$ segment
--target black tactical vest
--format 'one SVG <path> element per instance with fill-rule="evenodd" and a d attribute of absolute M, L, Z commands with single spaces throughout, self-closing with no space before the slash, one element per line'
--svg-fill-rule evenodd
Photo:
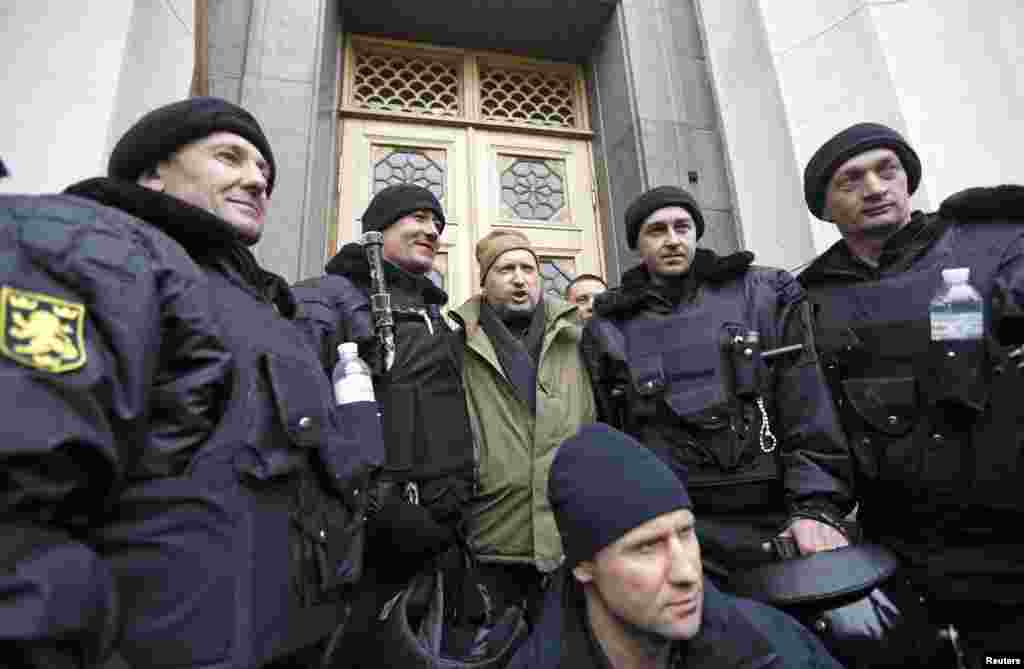
<path fill-rule="evenodd" d="M 699 304 L 667 317 L 640 316 L 626 320 L 622 325 L 631 383 L 627 391 L 626 428 L 655 450 L 662 444 L 672 444 L 668 460 L 686 480 L 697 505 L 709 511 L 745 510 L 750 503 L 742 497 L 716 493 L 741 484 L 766 484 L 775 489 L 781 477 L 773 443 L 762 435 L 764 420 L 772 406 L 770 372 L 761 361 L 756 348 L 745 356 L 740 341 L 747 332 L 762 330 L 754 315 L 750 297 L 746 294 L 747 282 L 741 279 L 721 284 L 704 284 Z M 770 496 L 773 502 L 781 500 L 781 488 Z M 730 498 L 735 500 L 737 509 L 730 509 Z"/>
<path fill-rule="evenodd" d="M 459 333 L 452 331 L 442 317 L 436 304 L 425 307 L 395 307 L 396 335 L 396 358 L 391 370 L 379 376 L 375 385 L 382 408 L 386 449 L 386 468 L 392 478 L 416 482 L 423 496 L 420 501 L 437 513 L 436 504 L 454 492 L 458 498 L 445 500 L 445 505 L 464 504 L 468 499 L 474 479 L 475 461 L 472 435 L 462 384 L 459 352 L 462 345 Z M 459 481 L 459 491 L 452 488 Z"/>
<path fill-rule="evenodd" d="M 907 532 L 897 524 L 904 514 L 892 514 L 887 502 L 901 501 L 903 511 L 931 514 L 954 509 L 959 523 L 985 525 L 986 510 L 1024 511 L 1022 434 L 1024 377 L 1007 355 L 1011 349 L 993 338 L 991 304 L 986 303 L 985 338 L 977 341 L 931 342 L 928 304 L 942 285 L 942 269 L 969 266 L 971 283 L 988 303 L 999 261 L 1008 246 L 1020 235 L 1020 226 L 988 223 L 953 227 L 907 271 L 864 283 L 807 288 L 817 313 L 818 339 L 827 378 L 863 479 L 874 489 L 860 519 L 870 534 L 875 527 L 885 534 Z M 938 528 L 918 528 L 914 532 L 928 533 Z"/>

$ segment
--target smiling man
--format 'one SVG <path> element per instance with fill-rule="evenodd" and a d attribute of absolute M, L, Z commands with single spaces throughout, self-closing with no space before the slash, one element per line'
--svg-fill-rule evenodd
<path fill-rule="evenodd" d="M 24 650 L 47 650 L 48 631 L 12 621 L 37 621 L 52 628 L 54 650 L 74 648 L 76 614 L 96 621 L 99 609 L 79 609 L 90 600 L 102 601 L 114 615 L 115 627 L 98 639 L 112 644 L 121 665 L 156 667 L 259 667 L 319 665 L 320 646 L 343 621 L 346 594 L 358 575 L 366 482 L 384 457 L 375 401 L 335 408 L 331 388 L 294 322 L 296 303 L 285 281 L 260 267 L 249 248 L 260 240 L 277 174 L 272 147 L 256 119 L 244 109 L 219 98 L 197 96 L 147 112 L 115 143 L 105 176 L 76 183 L 64 195 L 17 203 L 13 216 L 3 211 L 5 249 L 32 249 L 25 263 L 13 262 L 2 279 L 0 314 L 17 307 L 0 348 L 2 391 L 25 421 L 20 434 L 0 456 L 6 482 L 2 516 L 29 527 L 40 523 L 49 530 L 37 536 L 4 526 L 3 536 L 27 537 L 21 557 L 48 555 L 47 546 L 63 536 L 65 548 L 39 565 L 36 557 L 3 572 L 14 579 L 0 583 L 0 627 L 31 637 Z M 84 546 L 95 552 L 114 580 L 106 593 L 82 578 Z M 66 665 L 44 655 L 43 666 L 95 666 L 85 655 Z M 9 608 L 12 592 L 29 603 L 15 616 Z"/>
<path fill-rule="evenodd" d="M 704 578 L 700 544 L 695 530 L 698 526 L 685 485 L 657 456 L 625 434 L 601 423 L 586 426 L 561 445 L 551 467 L 548 493 L 565 547 L 566 561 L 546 601 L 540 624 L 511 662 L 510 669 L 689 669 L 745 667 L 838 669 L 838 665 L 813 636 L 785 614 L 754 602 L 726 596 Z"/>
<path fill-rule="evenodd" d="M 806 204 L 813 215 L 835 224 L 842 237 L 799 276 L 815 306 L 820 334 L 818 338 L 835 399 L 857 463 L 858 518 L 868 539 L 891 547 L 905 562 L 913 583 L 936 623 L 954 623 L 969 666 L 986 666 L 986 656 L 1024 655 L 1024 545 L 1018 536 L 1024 520 L 1024 498 L 1019 487 L 1024 474 L 1020 429 L 1024 416 L 1024 378 L 1016 358 L 1024 338 L 1024 187 L 972 188 L 947 198 L 936 213 L 913 211 L 909 200 L 921 182 L 922 166 L 916 152 L 898 132 L 878 123 L 858 123 L 836 134 L 818 149 L 807 165 L 804 179 Z M 970 340 L 933 340 L 929 304 L 943 285 L 942 269 L 964 268 L 985 302 L 984 333 Z"/>
<path fill-rule="evenodd" d="M 846 545 L 842 517 L 852 506 L 849 458 L 810 339 L 808 308 L 800 285 L 785 271 L 751 265 L 753 254 L 743 251 L 724 257 L 696 246 L 705 229 L 704 215 L 690 193 L 673 186 L 660 186 L 637 197 L 625 211 L 628 244 L 639 251 L 642 263 L 624 274 L 621 287 L 600 294 L 583 335 L 583 352 L 596 389 L 602 419 L 631 434 L 683 475 L 688 471 L 695 511 L 703 518 L 698 530 L 707 560 L 715 564 L 715 576 L 726 582 L 729 571 L 748 568 L 775 558 L 763 548 L 779 533 L 793 536 L 803 554 Z M 802 343 L 805 348 L 763 363 L 758 351 Z"/>
<path fill-rule="evenodd" d="M 379 231 L 383 238 L 383 267 L 394 320 L 395 357 L 391 369 L 383 369 L 383 349 L 375 333 L 369 299 L 373 291 L 366 249 L 359 243 L 346 244 L 326 265 L 326 275 L 299 283 L 294 289 L 301 305 L 299 318 L 329 377 L 338 358 L 337 344 L 353 340 L 374 370 L 374 388 L 381 406 L 387 455 L 385 468 L 373 491 L 374 503 L 368 524 L 367 571 L 342 643 L 350 654 L 349 667 L 376 667 L 389 663 L 388 649 L 379 643 L 381 623 L 376 619 L 382 608 L 420 568 L 456 545 L 456 538 L 462 535 L 472 491 L 476 485 L 473 439 L 461 380 L 461 341 L 440 312 L 449 296 L 429 278 L 446 223 L 441 204 L 431 191 L 411 183 L 387 186 L 373 196 L 362 218 L 363 232 Z"/>
<path fill-rule="evenodd" d="M 525 601 L 528 621 L 535 620 L 547 574 L 557 568 L 563 553 L 549 504 L 541 491 L 546 490 L 547 470 L 557 446 L 582 424 L 595 420 L 595 401 L 578 347 L 580 333 L 573 305 L 544 296 L 538 259 L 529 240 L 521 232 L 498 229 L 479 240 L 476 249 L 483 291 L 452 312 L 465 333 L 463 379 L 478 456 L 479 487 L 472 501 L 467 533 L 486 585 L 499 602 L 522 605 Z"/>

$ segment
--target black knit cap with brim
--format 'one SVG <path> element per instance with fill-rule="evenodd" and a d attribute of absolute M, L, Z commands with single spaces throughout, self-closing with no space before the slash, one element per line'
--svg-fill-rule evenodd
<path fill-rule="evenodd" d="M 270 167 L 267 189 L 268 196 L 273 190 L 276 174 L 276 165 L 270 145 L 259 124 L 251 114 L 237 105 L 217 97 L 193 97 L 163 106 L 146 114 L 130 128 L 115 145 L 108 164 L 108 176 L 119 180 L 136 181 L 143 174 L 171 156 L 182 147 L 216 132 L 228 132 L 236 134 L 251 142 L 260 152 Z"/>
<path fill-rule="evenodd" d="M 667 464 L 653 452 L 628 435 L 601 422 L 582 426 L 577 433 L 561 444 L 551 465 L 548 484 L 548 495 L 565 551 L 566 564 L 571 569 L 582 561 L 591 559 L 601 550 L 635 528 L 659 516 L 692 506 L 686 487 Z"/>
<path fill-rule="evenodd" d="M 373 231 L 382 231 L 404 216 L 419 210 L 433 211 L 437 223 L 438 235 L 442 233 L 446 223 L 442 208 L 436 196 L 426 188 L 413 184 L 404 183 L 388 186 L 374 196 L 368 206 L 362 218 L 362 227 L 364 232 Z"/>
<path fill-rule="evenodd" d="M 640 229 L 648 216 L 660 208 L 671 206 L 679 206 L 685 208 L 693 218 L 696 230 L 696 234 L 698 241 L 704 233 L 705 225 L 704 219 L 696 200 L 687 191 L 675 186 L 660 186 L 649 190 L 637 197 L 628 207 L 625 214 L 625 219 L 627 230 L 627 241 L 630 249 L 636 249 Z"/>
<path fill-rule="evenodd" d="M 908 177 L 908 189 L 910 196 L 915 192 L 920 182 L 922 168 L 918 155 L 898 132 L 887 126 L 878 123 L 864 122 L 853 125 L 836 134 L 818 149 L 807 164 L 804 174 L 804 188 L 805 200 L 811 213 L 821 220 L 826 220 L 824 212 L 827 190 L 833 174 L 848 160 L 862 153 L 879 148 L 888 148 L 896 153 Z"/>

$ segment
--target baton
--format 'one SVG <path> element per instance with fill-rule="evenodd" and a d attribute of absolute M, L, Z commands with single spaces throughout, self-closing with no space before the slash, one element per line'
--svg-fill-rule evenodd
<path fill-rule="evenodd" d="M 371 283 L 371 290 L 370 301 L 375 330 L 384 352 L 384 363 L 385 371 L 391 370 L 395 357 L 394 319 L 391 304 L 391 296 L 388 290 L 384 272 L 382 252 L 383 242 L 383 234 L 378 231 L 370 231 L 363 234 L 360 240 L 370 267 Z"/>

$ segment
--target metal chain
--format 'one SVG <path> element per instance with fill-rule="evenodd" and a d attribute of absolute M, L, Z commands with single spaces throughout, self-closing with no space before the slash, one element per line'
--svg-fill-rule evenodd
<path fill-rule="evenodd" d="M 763 397 L 758 397 L 756 402 L 761 414 L 762 418 L 759 435 L 759 442 L 762 452 L 766 453 L 770 453 L 774 451 L 777 444 L 777 440 L 771 429 L 767 412 L 765 408 Z"/>

